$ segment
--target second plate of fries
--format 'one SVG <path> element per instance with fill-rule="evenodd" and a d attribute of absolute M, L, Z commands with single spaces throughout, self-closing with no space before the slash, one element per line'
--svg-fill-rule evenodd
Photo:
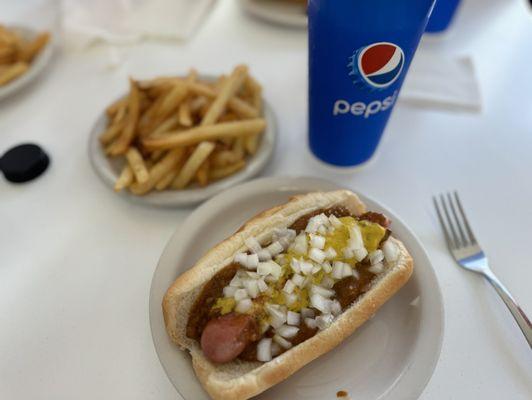
<path fill-rule="evenodd" d="M 230 74 L 217 77 L 200 75 L 194 69 L 184 76 L 168 76 L 145 80 L 129 79 L 129 93 L 108 106 L 96 123 L 90 135 L 89 152 L 94 169 L 101 178 L 118 193 L 145 204 L 170 207 L 191 205 L 202 201 L 235 184 L 255 176 L 266 164 L 272 155 L 276 138 L 276 123 L 272 110 L 263 99 L 261 86 L 250 74 L 246 65 L 238 65 Z"/>
<path fill-rule="evenodd" d="M 17 26 L 9 27 L 0 24 L 0 100 L 17 91 L 34 79 L 46 66 L 50 61 L 53 49 L 51 39 L 51 35 L 47 32 L 38 32 L 32 29 Z"/>

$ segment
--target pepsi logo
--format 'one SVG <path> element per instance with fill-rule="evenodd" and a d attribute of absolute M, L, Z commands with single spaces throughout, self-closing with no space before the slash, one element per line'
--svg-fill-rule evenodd
<path fill-rule="evenodd" d="M 403 68 L 405 59 L 404 54 L 401 48 L 393 43 L 385 42 L 380 42 L 366 46 L 358 51 L 357 60 L 358 73 L 367 84 L 376 88 L 385 88 L 392 84 L 400 75 Z"/>

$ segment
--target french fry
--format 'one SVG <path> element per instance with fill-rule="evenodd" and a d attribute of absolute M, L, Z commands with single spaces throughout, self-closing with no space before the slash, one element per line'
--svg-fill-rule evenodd
<path fill-rule="evenodd" d="M 246 164 L 245 160 L 240 160 L 240 161 L 234 164 L 229 165 L 225 167 L 211 169 L 209 176 L 211 180 L 218 180 L 226 177 L 233 174 L 243 168 Z"/>
<path fill-rule="evenodd" d="M 151 138 L 147 138 L 142 141 L 143 146 L 148 150 L 167 149 L 196 144 L 200 142 L 214 140 L 224 138 L 231 138 L 258 134 L 264 130 L 266 126 L 266 121 L 261 118 L 255 119 L 221 123 L 210 126 L 201 126 L 175 133 L 169 133 L 163 137 Z"/>
<path fill-rule="evenodd" d="M 196 173 L 195 177 L 199 185 L 203 187 L 207 185 L 209 181 L 209 177 L 210 161 L 208 157 L 198 169 Z"/>
<path fill-rule="evenodd" d="M 125 125 L 125 120 L 122 119 L 122 120 L 118 122 L 114 122 L 101 134 L 99 138 L 100 142 L 104 145 L 108 145 L 110 143 L 118 136 L 124 127 Z"/>
<path fill-rule="evenodd" d="M 248 73 L 248 70 L 246 66 L 241 65 L 236 67 L 228 78 L 224 80 L 217 96 L 199 125 L 206 126 L 211 125 L 215 123 L 225 110 L 228 102 L 233 95 L 237 92 L 243 83 Z"/>
<path fill-rule="evenodd" d="M 50 38 L 50 35 L 47 31 L 38 35 L 35 39 L 30 42 L 20 50 L 19 55 L 19 60 L 23 61 L 28 63 L 32 61 L 37 54 L 41 51 L 48 42 Z"/>
<path fill-rule="evenodd" d="M 110 155 L 118 155 L 126 153 L 129 146 L 135 137 L 138 119 L 139 119 L 139 90 L 135 82 L 130 78 L 130 92 L 128 100 L 128 107 L 127 120 L 125 126 L 120 135 L 114 143 L 112 149 L 110 149 Z"/>
<path fill-rule="evenodd" d="M 251 135 L 245 138 L 245 148 L 248 154 L 253 155 L 257 152 L 258 146 L 260 142 L 261 134 L 256 134 L 258 135 Z"/>
<path fill-rule="evenodd" d="M 106 108 L 106 113 L 109 117 L 113 117 L 118 111 L 121 107 L 127 107 L 127 103 L 128 99 L 127 96 L 119 99 L 114 102 Z"/>
<path fill-rule="evenodd" d="M 241 99 L 237 97 L 232 97 L 228 102 L 227 107 L 232 111 L 243 118 L 257 118 L 260 114 L 259 110 L 256 109 Z M 217 91 L 210 87 L 202 83 L 196 82 L 189 85 L 189 90 L 197 95 L 204 96 L 210 98 L 215 98 L 217 95 Z"/>
<path fill-rule="evenodd" d="M 164 117 L 177 108 L 187 95 L 188 89 L 186 84 L 182 82 L 176 82 L 173 88 L 167 94 L 162 102 L 160 106 L 155 112 L 155 117 Z"/>
<path fill-rule="evenodd" d="M 137 182 L 142 183 L 146 182 L 149 178 L 149 174 L 147 169 L 143 158 L 139 151 L 134 147 L 130 147 L 126 154 L 126 158 L 132 170 L 134 175 Z"/>
<path fill-rule="evenodd" d="M 150 136 L 156 136 L 164 134 L 171 131 L 171 130 L 176 128 L 179 124 L 179 116 L 174 115 L 164 121 L 153 130 L 150 134 Z"/>
<path fill-rule="evenodd" d="M 130 186 L 133 181 L 134 176 L 132 170 L 129 165 L 126 164 L 122 170 L 120 175 L 119 177 L 115 183 L 114 190 L 118 192 Z"/>
<path fill-rule="evenodd" d="M 165 154 L 166 152 L 163 150 L 154 150 L 150 155 L 150 161 L 154 162 L 158 162 Z"/>
<path fill-rule="evenodd" d="M 262 102 L 262 87 L 252 76 L 248 75 L 246 80 L 244 84 L 247 88 L 251 94 L 253 107 L 260 113 L 262 110 L 263 105 Z"/>
<path fill-rule="evenodd" d="M 170 171 L 158 181 L 154 188 L 158 191 L 161 191 L 167 189 L 176 177 L 179 172 L 179 171 L 176 167 L 176 169 Z"/>
<path fill-rule="evenodd" d="M 178 116 L 179 124 L 186 127 L 190 127 L 193 123 L 190 106 L 190 102 L 187 100 L 182 101 L 178 108 Z M 195 82 L 197 78 L 197 72 L 192 69 L 189 73 L 186 82 L 187 86 Z"/>
<path fill-rule="evenodd" d="M 28 70 L 29 66 L 27 63 L 21 61 L 11 65 L 0 74 L 0 86 L 4 85 L 17 78 L 23 74 Z"/>
<path fill-rule="evenodd" d="M 196 148 L 185 163 L 178 175 L 172 183 L 172 187 L 176 189 L 181 189 L 187 186 L 195 174 L 198 169 L 209 156 L 215 148 L 215 144 L 207 141 L 202 141 Z"/>
<path fill-rule="evenodd" d="M 184 149 L 178 148 L 169 152 L 158 162 L 150 169 L 148 182 L 140 183 L 135 183 L 130 186 L 130 191 L 134 194 L 139 195 L 143 195 L 150 191 L 161 179 L 164 176 L 178 164 L 184 153 Z"/>

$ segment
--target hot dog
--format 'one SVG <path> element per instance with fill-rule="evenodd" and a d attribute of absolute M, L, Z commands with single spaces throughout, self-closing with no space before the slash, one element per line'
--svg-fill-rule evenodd
<path fill-rule="evenodd" d="M 288 203 L 263 212 L 248 222 L 236 233 L 212 249 L 190 270 L 180 276 L 168 290 L 163 302 L 163 312 L 168 333 L 177 344 L 191 353 L 195 371 L 200 381 L 213 399 L 245 399 L 257 394 L 287 377 L 312 360 L 336 346 L 366 320 L 408 280 L 413 268 L 413 261 L 400 241 L 392 236 L 389 219 L 381 214 L 367 211 L 356 195 L 348 190 L 324 193 L 313 193 L 292 198 Z"/>

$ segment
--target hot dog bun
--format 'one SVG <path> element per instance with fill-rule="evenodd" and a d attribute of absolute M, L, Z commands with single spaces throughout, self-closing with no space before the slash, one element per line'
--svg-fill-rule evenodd
<path fill-rule="evenodd" d="M 205 283 L 232 261 L 234 254 L 245 250 L 244 239 L 252 235 L 261 241 L 268 241 L 273 229 L 287 227 L 300 217 L 316 210 L 339 206 L 347 207 L 355 216 L 366 212 L 365 206 L 355 194 L 346 190 L 329 192 L 318 192 L 295 196 L 287 203 L 262 212 L 248 221 L 234 234 L 210 250 L 191 269 L 179 276 L 167 292 L 163 300 L 163 313 L 168 334 L 177 345 L 191 354 L 193 367 L 202 385 L 213 399 L 218 400 L 232 399 L 247 399 L 260 393 L 287 378 L 308 363 L 337 346 L 375 313 L 409 278 L 413 270 L 413 260 L 404 246 L 398 239 L 391 238 L 401 251 L 396 262 L 376 277 L 370 290 L 364 294 L 338 317 L 331 326 L 268 362 L 247 362 L 239 360 L 224 364 L 214 364 L 207 359 L 196 341 L 187 337 L 185 331 L 190 310 Z"/>

